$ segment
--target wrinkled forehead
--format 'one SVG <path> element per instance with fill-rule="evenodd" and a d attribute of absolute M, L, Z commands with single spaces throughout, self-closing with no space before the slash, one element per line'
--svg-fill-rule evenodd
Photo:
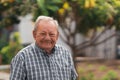
<path fill-rule="evenodd" d="M 41 19 L 37 20 L 35 26 L 34 30 L 37 29 L 38 26 L 41 26 L 45 24 L 49 24 L 55 26 L 58 31 L 58 25 L 57 21 L 50 18 L 46 18 L 48 19 Z"/>
<path fill-rule="evenodd" d="M 38 23 L 38 28 L 37 26 L 36 32 L 47 32 L 52 33 L 50 32 L 57 34 L 58 34 L 58 30 L 54 22 L 53 21 L 49 21 L 43 20 Z"/>

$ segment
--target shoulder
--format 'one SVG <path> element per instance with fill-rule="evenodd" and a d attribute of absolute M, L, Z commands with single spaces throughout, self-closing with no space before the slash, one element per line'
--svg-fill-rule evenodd
<path fill-rule="evenodd" d="M 55 47 L 57 50 L 69 51 L 67 47 L 60 44 L 56 44 Z"/>
<path fill-rule="evenodd" d="M 69 62 L 67 63 L 71 63 L 72 59 L 72 54 L 70 50 L 68 49 L 69 48 L 60 44 L 57 44 L 56 47 L 56 52 L 55 50 L 56 53 L 59 57 L 60 58 L 63 60 Z"/>
<path fill-rule="evenodd" d="M 27 56 L 25 55 L 29 55 L 27 54 L 30 53 L 34 48 L 34 44 L 31 44 L 25 47 L 19 51 L 18 52 L 15 56 L 14 58 L 16 59 L 17 58 L 23 59 Z"/>
<path fill-rule="evenodd" d="M 55 47 L 56 51 L 61 54 L 64 55 L 71 55 L 71 53 L 69 49 L 67 47 L 60 44 L 56 44 Z"/>

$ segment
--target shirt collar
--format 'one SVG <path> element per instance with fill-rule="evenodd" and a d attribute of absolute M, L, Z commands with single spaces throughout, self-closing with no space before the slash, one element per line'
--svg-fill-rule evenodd
<path fill-rule="evenodd" d="M 37 47 L 39 46 L 35 43 L 35 48 L 39 50 L 41 52 L 43 53 L 41 54 L 48 55 L 46 51 L 45 50 L 40 48 L 41 47 Z M 50 55 L 55 53 L 56 47 L 56 45 L 55 45 L 52 50 Z"/>

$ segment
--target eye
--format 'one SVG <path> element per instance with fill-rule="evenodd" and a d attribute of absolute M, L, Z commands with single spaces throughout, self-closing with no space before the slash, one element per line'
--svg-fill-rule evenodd
<path fill-rule="evenodd" d="M 52 36 L 50 37 L 54 37 L 56 35 L 52 33 L 48 35 Z"/>
<path fill-rule="evenodd" d="M 46 36 L 46 33 L 39 33 L 40 36 Z"/>

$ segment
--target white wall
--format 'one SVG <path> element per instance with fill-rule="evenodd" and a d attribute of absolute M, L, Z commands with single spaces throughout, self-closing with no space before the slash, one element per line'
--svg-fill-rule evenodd
<path fill-rule="evenodd" d="M 20 36 L 21 38 L 22 44 L 28 44 L 34 42 L 34 40 L 32 35 L 32 31 L 34 26 L 31 20 L 32 18 L 32 16 L 30 15 L 28 15 L 24 17 L 20 17 L 21 21 L 18 27 L 18 31 L 20 32 Z"/>

